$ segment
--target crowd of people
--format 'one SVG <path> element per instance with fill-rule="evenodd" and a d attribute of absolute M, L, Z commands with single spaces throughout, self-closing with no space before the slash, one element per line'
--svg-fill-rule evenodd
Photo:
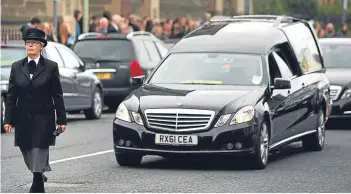
<path fill-rule="evenodd" d="M 116 14 L 112 15 L 109 11 L 104 11 L 101 16 L 91 15 L 90 16 L 89 32 L 98 32 L 103 34 L 114 33 L 127 34 L 134 31 L 146 31 L 152 33 L 161 40 L 176 39 L 180 39 L 206 21 L 210 20 L 212 14 L 205 13 L 201 20 L 197 20 L 187 17 L 178 17 L 174 19 L 168 19 L 162 20 L 156 19 L 152 19 L 148 16 L 142 17 L 135 14 L 131 14 L 126 17 Z M 40 28 L 46 33 L 48 41 L 58 42 L 67 46 L 69 46 L 74 43 L 74 40 L 78 38 L 83 32 L 83 13 L 79 10 L 74 11 L 75 25 L 74 33 L 67 24 L 63 21 L 61 17 L 58 18 L 58 23 L 57 32 L 55 35 L 53 24 L 47 22 L 43 23 L 36 17 L 32 18 L 30 23 L 22 26 L 21 31 L 23 35 L 27 28 Z"/>
<path fill-rule="evenodd" d="M 315 31 L 319 38 L 351 38 L 351 32 L 350 32 L 347 24 L 342 25 L 340 29 L 338 30 L 336 30 L 334 24 L 330 23 L 329 23 L 323 28 L 322 24 L 318 21 L 314 23 L 314 27 Z"/>
<path fill-rule="evenodd" d="M 98 32 L 103 34 L 114 33 L 127 34 L 134 31 L 146 31 L 152 33 L 157 37 L 162 40 L 175 39 L 179 39 L 183 37 L 188 33 L 196 28 L 204 22 L 210 20 L 211 14 L 207 13 L 199 20 L 195 20 L 188 17 L 178 17 L 174 19 L 166 19 L 162 20 L 156 19 L 152 19 L 148 16 L 142 17 L 135 14 L 131 14 L 125 17 L 118 14 L 112 15 L 109 11 L 105 11 L 100 15 L 90 15 L 89 22 L 89 32 Z M 45 22 L 43 23 L 36 17 L 32 18 L 30 23 L 22 26 L 21 30 L 23 35 L 26 29 L 31 28 L 40 28 L 46 33 L 48 41 L 58 42 L 68 46 L 74 43 L 74 40 L 83 33 L 83 14 L 79 9 L 74 12 L 75 23 L 74 30 L 71 30 L 69 26 L 65 23 L 61 17 L 59 17 L 58 22 L 57 32 L 56 34 L 52 23 Z M 314 28 L 319 38 L 351 37 L 351 34 L 346 23 L 338 30 L 336 30 L 334 24 L 329 23 L 324 26 L 318 21 L 314 23 Z"/>

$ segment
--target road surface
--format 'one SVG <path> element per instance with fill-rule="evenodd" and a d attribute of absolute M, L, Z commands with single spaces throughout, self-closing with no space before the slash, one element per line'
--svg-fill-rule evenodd
<path fill-rule="evenodd" d="M 116 162 L 113 151 L 112 134 L 112 122 L 114 114 L 109 113 L 103 115 L 102 120 L 86 121 L 83 116 L 70 116 L 67 131 L 58 138 L 56 147 L 52 148 L 50 154 L 51 167 L 53 171 L 45 174 L 49 179 L 46 185 L 46 192 L 63 192 L 67 193 L 80 192 L 101 192 L 105 193 L 114 192 L 347 192 L 351 193 L 351 129 L 338 129 L 328 130 L 325 148 L 322 152 L 308 152 L 302 151 L 300 143 L 295 143 L 286 147 L 279 153 L 273 153 L 270 157 L 270 162 L 265 170 L 251 170 L 246 166 L 243 158 L 238 158 L 231 160 L 213 157 L 194 160 L 184 160 L 174 161 L 152 156 L 144 157 L 142 164 L 139 168 L 120 167 Z M 13 146 L 13 133 L 1 134 L 1 192 L 29 192 L 32 176 L 25 165 L 19 149 Z"/>

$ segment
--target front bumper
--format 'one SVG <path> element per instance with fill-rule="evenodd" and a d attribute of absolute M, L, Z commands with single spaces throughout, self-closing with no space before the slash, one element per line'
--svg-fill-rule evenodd
<path fill-rule="evenodd" d="M 333 102 L 331 113 L 329 117 L 330 118 L 351 118 L 351 98 L 345 98 L 347 99 L 343 99 Z"/>
<path fill-rule="evenodd" d="M 160 156 L 177 155 L 197 155 L 220 154 L 218 155 L 244 154 L 253 153 L 253 149 L 257 131 L 259 126 L 252 123 L 247 123 L 230 126 L 224 126 L 203 131 L 189 132 L 169 132 L 152 129 L 148 129 L 135 123 L 131 123 L 115 119 L 113 123 L 113 131 L 114 149 L 116 153 L 133 153 L 143 155 L 156 155 Z M 198 136 L 198 144 L 190 146 L 188 145 L 160 145 L 155 143 L 155 134 L 173 134 L 194 135 Z M 234 148 L 230 149 L 226 148 L 228 143 L 234 144 L 238 142 L 242 143 L 242 147 L 239 149 Z M 118 144 L 122 138 L 125 142 L 129 140 L 132 142 L 130 146 L 122 145 L 122 146 Z"/>

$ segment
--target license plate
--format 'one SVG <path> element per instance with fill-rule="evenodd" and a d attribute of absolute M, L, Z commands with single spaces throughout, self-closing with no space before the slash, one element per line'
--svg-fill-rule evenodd
<path fill-rule="evenodd" d="M 171 145 L 197 145 L 198 143 L 198 138 L 197 136 L 189 135 L 176 135 L 160 134 L 156 134 L 155 137 L 155 142 L 156 144 Z"/>
<path fill-rule="evenodd" d="M 111 73 L 96 73 L 96 74 L 98 78 L 103 80 L 110 79 L 111 79 L 112 76 Z"/>

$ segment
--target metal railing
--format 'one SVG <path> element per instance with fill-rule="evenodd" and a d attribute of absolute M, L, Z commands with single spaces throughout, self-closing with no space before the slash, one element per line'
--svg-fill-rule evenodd
<path fill-rule="evenodd" d="M 5 41 L 12 40 L 21 40 L 22 38 L 22 34 L 18 26 L 17 28 L 15 27 L 9 27 L 7 28 L 1 28 L 1 40 L 3 41 L 7 40 Z"/>

